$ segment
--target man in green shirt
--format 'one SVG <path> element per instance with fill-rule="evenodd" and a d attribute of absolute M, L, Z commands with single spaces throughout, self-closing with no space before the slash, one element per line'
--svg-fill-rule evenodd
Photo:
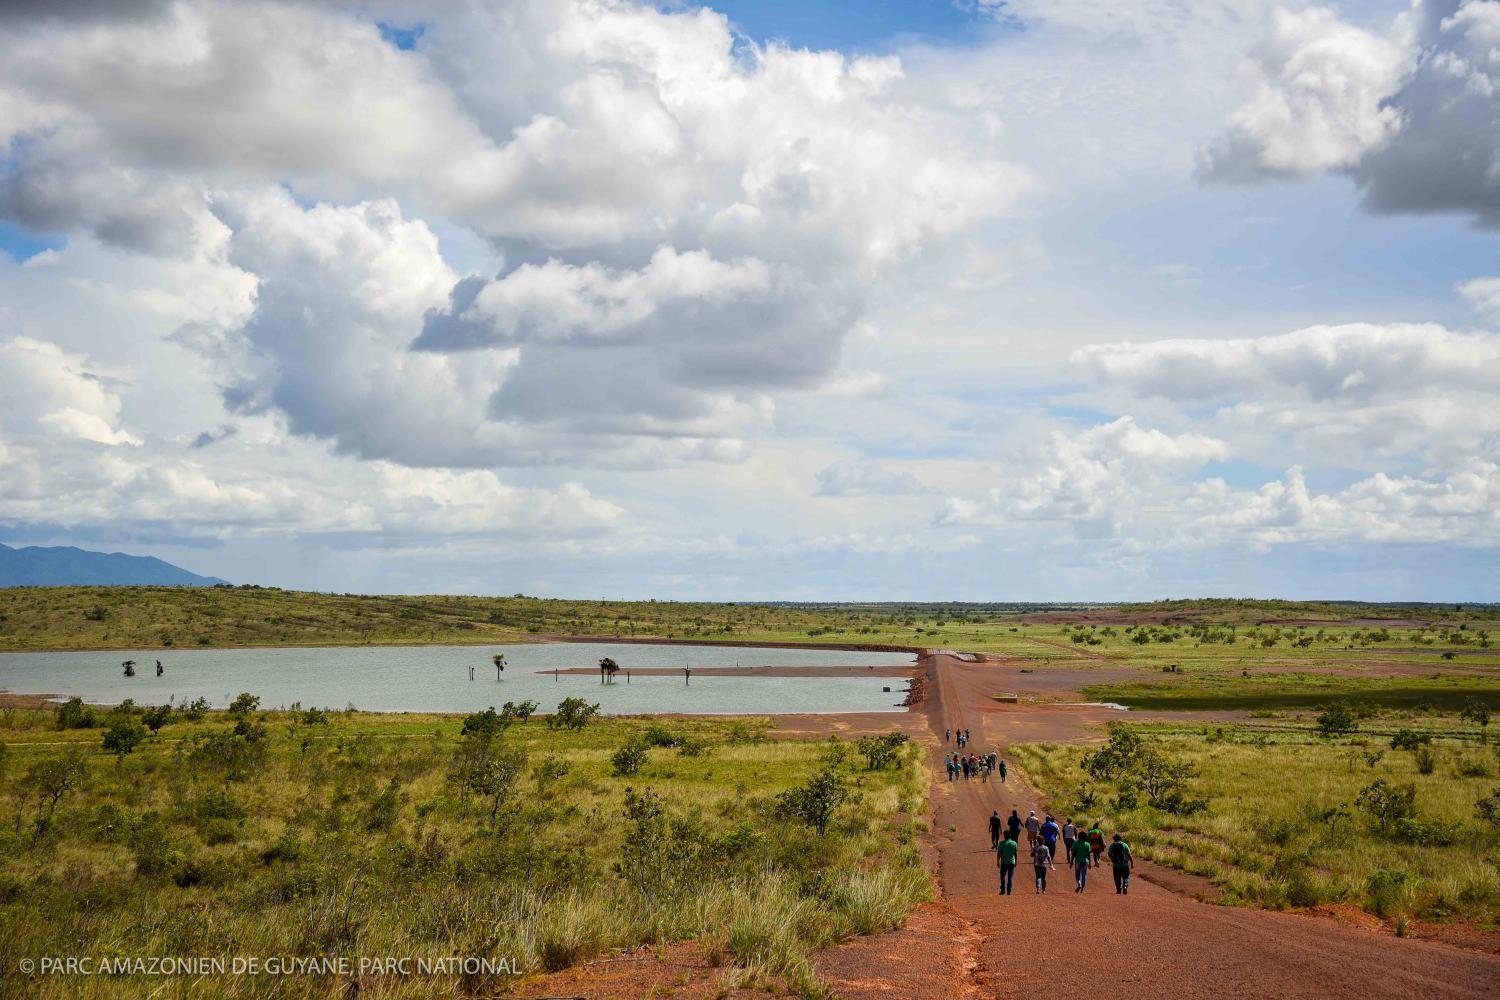
<path fill-rule="evenodd" d="M 1015 869 L 1017 864 L 1018 852 L 1018 844 L 1012 833 L 1007 832 L 1004 839 L 999 842 L 996 848 L 997 860 L 999 871 L 1000 894 L 1005 895 L 1011 894 Z"/>
<path fill-rule="evenodd" d="M 1130 847 L 1118 833 L 1113 836 L 1113 840 L 1107 851 L 1112 864 L 1113 874 L 1117 894 L 1128 894 L 1130 876 L 1133 865 L 1133 857 Z"/>
<path fill-rule="evenodd" d="M 1079 837 L 1071 842 L 1070 850 L 1075 874 L 1076 892 L 1082 893 L 1085 889 L 1091 854 L 1091 845 L 1085 837 Z"/>

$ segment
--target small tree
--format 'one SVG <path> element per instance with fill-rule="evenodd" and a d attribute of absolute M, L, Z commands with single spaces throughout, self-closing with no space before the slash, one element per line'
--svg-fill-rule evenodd
<path fill-rule="evenodd" d="M 1415 750 L 1432 742 L 1433 736 L 1427 733 L 1419 733 L 1410 729 L 1404 728 L 1397 731 L 1392 737 L 1390 745 L 1393 750 Z"/>
<path fill-rule="evenodd" d="M 1416 814 L 1415 800 L 1416 790 L 1415 784 L 1391 784 L 1382 779 L 1378 779 L 1358 792 L 1356 803 L 1360 808 L 1374 819 L 1380 832 L 1384 837 L 1399 821 L 1413 819 Z"/>
<path fill-rule="evenodd" d="M 510 725 L 511 721 L 510 717 L 496 713 L 493 705 L 482 712 L 468 715 L 463 722 L 461 729 L 461 736 L 477 736 L 492 737 L 502 731 Z"/>
<path fill-rule="evenodd" d="M 1459 717 L 1464 721 L 1471 722 L 1484 729 L 1488 726 L 1491 716 L 1488 706 L 1483 702 L 1475 698 L 1471 697 L 1466 700 Z"/>
<path fill-rule="evenodd" d="M 516 720 L 525 723 L 539 707 L 537 701 L 527 700 L 519 703 L 507 702 L 502 706 L 500 714 L 504 718 Z"/>
<path fill-rule="evenodd" d="M 1347 735 L 1355 731 L 1357 724 L 1353 711 L 1345 703 L 1339 702 L 1323 706 L 1316 720 L 1320 734 L 1326 738 L 1331 738 Z"/>
<path fill-rule="evenodd" d="M 1500 786 L 1496 786 L 1488 796 L 1480 798 L 1476 804 L 1476 816 L 1481 820 L 1493 826 L 1500 832 Z"/>
<path fill-rule="evenodd" d="M 142 717 L 143 723 L 154 736 L 171 721 L 172 708 L 169 703 L 146 710 Z"/>
<path fill-rule="evenodd" d="M 563 700 L 552 715 L 548 717 L 548 728 L 559 729 L 564 728 L 574 731 L 582 730 L 599 712 L 600 707 L 598 703 L 590 704 L 580 698 L 570 697 Z"/>
<path fill-rule="evenodd" d="M 886 768 L 896 760 L 899 748 L 908 741 L 907 735 L 898 731 L 884 734 L 862 737 L 857 744 L 857 751 L 865 757 L 869 770 L 880 770 Z"/>
<path fill-rule="evenodd" d="M 56 709 L 55 724 L 58 730 L 92 728 L 98 725 L 98 717 L 93 707 L 85 704 L 81 698 L 73 696 Z"/>
<path fill-rule="evenodd" d="M 129 716 L 120 716 L 113 721 L 103 738 L 102 745 L 103 749 L 114 753 L 118 761 L 122 761 L 125 756 L 133 752 L 136 748 L 147 736 L 146 728 Z"/>
<path fill-rule="evenodd" d="M 812 826 L 820 836 L 825 833 L 829 822 L 838 809 L 848 797 L 849 791 L 841 770 L 836 765 L 828 764 L 823 767 L 806 782 L 785 791 L 776 799 L 776 813 L 784 818 L 801 820 Z"/>
<path fill-rule="evenodd" d="M 247 692 L 242 692 L 230 704 L 228 710 L 231 715 L 242 718 L 258 710 L 260 703 L 260 699 Z"/>
<path fill-rule="evenodd" d="M 633 736 L 610 757 L 614 776 L 623 777 L 634 776 L 649 757 L 649 752 L 644 742 L 639 737 Z"/>
<path fill-rule="evenodd" d="M 32 791 L 37 800 L 37 816 L 34 824 L 35 834 L 39 837 L 51 823 L 57 807 L 62 798 L 82 784 L 86 771 L 81 753 L 75 750 L 59 757 L 51 757 L 32 764 L 23 778 L 23 784 Z"/>

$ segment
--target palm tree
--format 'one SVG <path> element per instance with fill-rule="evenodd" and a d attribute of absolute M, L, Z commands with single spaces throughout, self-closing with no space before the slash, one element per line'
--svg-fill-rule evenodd
<path fill-rule="evenodd" d="M 497 669 L 497 681 L 501 679 L 500 674 L 504 671 L 506 664 L 506 655 L 497 653 L 491 658 Z"/>
<path fill-rule="evenodd" d="M 599 665 L 601 672 L 601 683 L 612 683 L 615 674 L 619 669 L 618 664 L 612 658 L 606 657 L 599 660 Z"/>
<path fill-rule="evenodd" d="M 125 677 L 133 677 L 135 674 L 135 660 L 127 660 L 122 663 L 123 672 Z"/>

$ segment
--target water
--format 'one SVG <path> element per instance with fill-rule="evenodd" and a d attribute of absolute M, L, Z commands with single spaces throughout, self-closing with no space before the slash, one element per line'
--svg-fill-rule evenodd
<path fill-rule="evenodd" d="M 359 647 L 0 653 L 0 689 L 21 693 L 42 693 L 108 704 L 131 698 L 141 705 L 205 698 L 222 708 L 242 690 L 258 695 L 264 708 L 300 705 L 341 709 L 350 704 L 367 711 L 466 712 L 532 699 L 546 712 L 567 696 L 585 697 L 609 714 L 681 712 L 703 714 L 755 714 L 899 711 L 906 680 L 900 677 L 810 678 L 694 676 L 688 686 L 680 676 L 633 677 L 627 685 L 622 671 L 613 685 L 599 684 L 597 661 L 610 656 L 625 670 L 642 667 L 908 665 L 914 661 L 910 654 L 818 650 L 593 643 L 478 646 Z M 507 655 L 507 668 L 498 682 L 490 657 L 498 651 Z M 539 670 L 590 668 L 593 674 L 552 676 Z M 124 678 L 121 662 L 134 658 L 138 675 Z M 167 672 L 155 677 L 155 660 L 161 659 Z"/>

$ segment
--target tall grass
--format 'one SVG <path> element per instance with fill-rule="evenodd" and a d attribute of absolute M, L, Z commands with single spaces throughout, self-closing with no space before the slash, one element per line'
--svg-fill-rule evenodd
<path fill-rule="evenodd" d="M 851 764 L 847 777 L 855 793 L 824 835 L 776 816 L 774 796 L 818 767 L 818 745 L 764 738 L 764 726 L 737 721 L 673 721 L 667 725 L 709 748 L 697 757 L 658 747 L 632 779 L 610 777 L 608 755 L 647 727 L 648 720 L 608 719 L 574 735 L 533 723 L 513 726 L 501 739 L 535 761 L 554 756 L 571 770 L 542 786 L 529 770 L 492 823 L 488 804 L 458 794 L 447 765 L 460 740 L 456 719 L 335 713 L 328 725 L 302 726 L 291 713 L 266 713 L 257 720 L 269 733 L 265 758 L 240 781 L 208 768 L 193 748 L 230 724 L 222 715 L 173 725 L 121 763 L 97 748 L 99 730 L 47 731 L 22 714 L 0 737 L 9 746 L 0 789 L 0 959 L 7 963 L 0 994 L 48 997 L 110 997 L 148 993 L 165 982 L 144 977 L 16 976 L 17 959 L 46 955 L 387 956 L 504 958 L 522 975 L 560 969 L 625 946 L 697 939 L 712 957 L 749 978 L 770 977 L 809 997 L 821 993 L 808 955 L 847 936 L 895 927 L 931 887 L 914 844 L 912 816 L 920 811 L 921 753 L 908 746 L 895 768 L 873 772 Z M 661 802 L 668 836 L 644 861 L 663 878 L 637 885 L 618 864 L 637 845 L 623 808 L 626 787 L 650 788 Z M 432 977 L 358 976 L 361 997 L 468 996 L 502 989 L 511 976 L 482 974 Z M 85 754 L 86 782 L 61 800 L 50 828 L 38 835 L 31 766 L 78 749 Z M 348 976 L 215 977 L 204 988 L 225 997 L 348 995 Z"/>

